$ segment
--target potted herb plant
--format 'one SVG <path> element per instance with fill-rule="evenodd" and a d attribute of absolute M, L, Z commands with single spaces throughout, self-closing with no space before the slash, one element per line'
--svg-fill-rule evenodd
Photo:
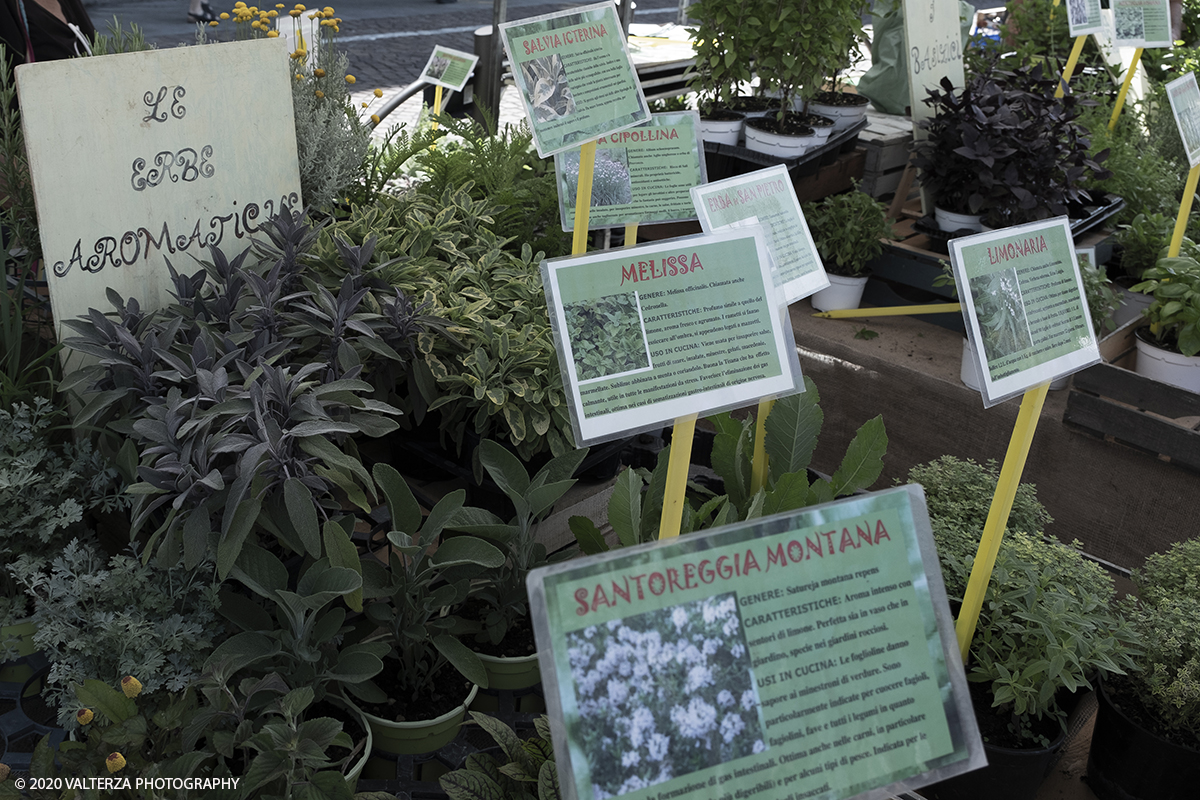
<path fill-rule="evenodd" d="M 514 690 L 527 688 L 541 682 L 526 591 L 526 577 L 532 569 L 553 562 L 544 544 L 536 539 L 536 525 L 574 484 L 573 475 L 588 453 L 586 448 L 552 459 L 531 478 L 521 460 L 497 442 L 486 440 L 480 444 L 480 458 L 484 468 L 513 504 L 517 513 L 508 524 L 487 510 L 471 508 L 461 508 L 450 524 L 453 529 L 491 540 L 505 553 L 505 561 L 499 568 L 489 571 L 474 598 L 483 608 L 481 628 L 473 646 L 483 664 L 490 689 Z"/>
<path fill-rule="evenodd" d="M 386 644 L 385 668 L 370 691 L 383 697 L 380 701 L 361 703 L 374 732 L 375 748 L 394 755 L 436 751 L 453 739 L 479 686 L 488 687 L 487 676 L 480 658 L 459 639 L 475 629 L 457 613 L 472 592 L 472 581 L 505 565 L 505 555 L 489 542 L 470 536 L 443 536 L 445 528 L 462 508 L 465 492 L 461 489 L 444 496 L 425 516 L 403 477 L 389 465 L 376 463 L 372 474 L 386 497 L 389 520 L 384 546 L 363 557 L 362 566 L 366 617 L 378 630 L 363 641 Z"/>
<path fill-rule="evenodd" d="M 1105 678 L 1099 693 L 1099 709 L 1091 742 L 1086 781 L 1100 800 L 1131 798 L 1182 800 L 1193 795 L 1200 772 L 1200 638 L 1200 540 L 1193 539 L 1174 544 L 1168 551 L 1150 556 L 1143 567 L 1133 572 L 1138 596 L 1127 600 L 1126 610 L 1135 630 L 1140 634 L 1144 653 L 1138 660 L 1140 669 L 1123 677 Z"/>
<path fill-rule="evenodd" d="M 976 713 L 990 766 L 921 790 L 932 800 L 1009 798 L 1031 800 L 1063 742 L 1074 693 L 1092 686 L 1097 677 L 1135 670 L 1138 636 L 1114 605 L 1115 589 L 1109 575 L 1074 549 L 1043 537 L 1039 531 L 1051 521 L 1029 484 L 1020 485 L 988 587 L 966 666 Z M 943 574 L 952 605 L 962 600 L 996 484 L 997 472 L 994 462 L 985 467 L 949 456 L 911 469 L 908 479 L 924 487 Z"/>
<path fill-rule="evenodd" d="M 823 311 L 858 307 L 867 281 L 864 273 L 870 262 L 881 254 L 884 240 L 894 238 L 891 221 L 887 217 L 887 206 L 856 187 L 851 190 L 808 204 L 804 209 L 805 218 L 832 285 L 815 293 L 811 299 L 814 308 Z"/>
<path fill-rule="evenodd" d="M 816 132 L 795 116 L 797 97 L 807 101 L 815 97 L 838 72 L 850 65 L 855 48 L 865 39 L 862 27 L 863 0 L 831 0 L 827 2 L 798 4 L 784 0 L 756 0 L 745 4 L 751 10 L 750 18 L 759 22 L 748 34 L 755 57 L 755 71 L 765 89 L 776 93 L 779 99 L 776 114 L 746 122 L 747 147 L 758 149 L 780 146 L 792 148 L 814 144 L 811 138 L 808 145 L 796 145 L 785 142 L 787 137 L 814 137 Z M 779 153 L 784 157 L 802 155 L 801 151 Z"/>
<path fill-rule="evenodd" d="M 994 57 L 986 60 L 959 93 L 946 79 L 939 90 L 931 90 L 925 102 L 935 108 L 935 116 L 922 124 L 930 135 L 915 146 L 915 162 L 923 171 L 922 182 L 934 193 L 936 205 L 957 213 L 984 215 L 987 226 L 997 228 L 1069 213 L 1074 207 L 1092 200 L 1084 187 L 1087 180 L 1108 177 L 1101 165 L 1108 151 L 1091 155 L 1088 133 L 1078 120 L 1082 106 L 1092 102 L 1071 94 L 1056 99 L 1057 79 L 1045 76 L 1042 66 L 1020 66 L 1010 70 L 1001 69 Z"/>
<path fill-rule="evenodd" d="M 65 422 L 66 415 L 45 398 L 35 396 L 29 405 L 21 401 L 11 408 L 0 408 L 0 665 L 29 655 L 39 648 L 34 641 L 37 625 L 32 613 L 36 608 L 19 584 L 14 568 L 23 559 L 31 570 L 44 566 L 50 554 L 60 553 L 74 537 L 85 534 L 84 514 L 93 511 L 111 511 L 126 507 L 125 497 L 120 496 L 116 471 L 108 466 L 88 442 L 54 441 L 55 423 Z M 25 664 L 0 667 L 0 681 L 21 682 L 32 672 Z"/>
<path fill-rule="evenodd" d="M 1131 289 L 1153 296 L 1153 301 L 1143 314 L 1150 323 L 1149 328 L 1139 328 L 1135 335 L 1137 353 L 1136 372 L 1151 378 L 1195 392 L 1200 392 L 1200 282 L 1200 262 L 1189 256 L 1160 259 L 1155 266 L 1143 273 L 1143 280 Z"/>
<path fill-rule="evenodd" d="M 689 74 L 689 88 L 697 93 L 701 118 L 700 137 L 707 141 L 732 145 L 738 145 L 745 115 L 732 107 L 743 85 L 748 85 L 752 79 L 751 62 L 754 57 L 753 30 L 751 23 L 753 4 L 736 0 L 698 0 L 687 7 L 686 12 L 691 23 L 687 29 L 692 38 L 695 55 L 694 66 Z"/>

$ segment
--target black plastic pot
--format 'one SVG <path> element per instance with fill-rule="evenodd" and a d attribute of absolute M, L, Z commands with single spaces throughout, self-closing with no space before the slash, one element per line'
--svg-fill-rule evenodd
<path fill-rule="evenodd" d="M 1123 713 L 1113 702 L 1102 682 L 1098 695 L 1098 710 L 1090 747 L 1086 780 L 1099 800 L 1188 800 L 1197 797 L 1197 787 L 1200 783 L 1200 751 L 1174 744 L 1143 728 Z"/>
<path fill-rule="evenodd" d="M 15 772 L 24 772 L 29 769 L 33 748 L 42 737 L 49 734 L 51 748 L 56 748 L 65 736 L 65 731 L 54 726 L 36 722 L 26 715 L 23 702 L 28 695 L 38 693 L 49 670 L 49 666 L 41 652 L 25 658 L 34 666 L 34 672 L 22 685 L 4 684 L 0 697 L 15 702 L 16 708 L 0 715 L 0 761 L 6 764 Z"/>
<path fill-rule="evenodd" d="M 929 800 L 1034 800 L 1040 786 L 1053 767 L 1065 742 L 1065 734 L 1061 733 L 1048 747 L 1035 749 L 1013 749 L 984 744 L 988 762 L 987 766 L 920 789 L 920 794 Z"/>

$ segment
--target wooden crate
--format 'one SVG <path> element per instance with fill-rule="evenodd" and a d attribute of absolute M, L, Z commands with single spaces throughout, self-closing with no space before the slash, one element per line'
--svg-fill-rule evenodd
<path fill-rule="evenodd" d="M 865 152 L 864 174 L 861 189 L 876 198 L 896 191 L 908 161 L 910 149 L 913 138 L 913 128 L 911 119 L 905 117 L 868 112 L 868 125 L 859 136 L 859 145 Z"/>
<path fill-rule="evenodd" d="M 1102 340 L 1100 346 L 1104 362 L 1074 374 L 1063 419 L 1065 423 L 1077 430 L 1147 451 L 1165 461 L 1194 470 L 1200 470 L 1200 395 L 1177 387 L 1171 386 L 1133 372 L 1136 361 L 1134 330 L 1144 324 L 1144 320 L 1133 320 Z"/>

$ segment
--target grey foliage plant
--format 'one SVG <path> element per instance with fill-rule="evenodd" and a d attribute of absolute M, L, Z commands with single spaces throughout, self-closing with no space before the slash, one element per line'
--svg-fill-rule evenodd
<path fill-rule="evenodd" d="M 753 418 L 737 420 L 725 412 L 709 419 L 717 429 L 712 452 L 713 469 L 724 481 L 721 495 L 690 481 L 681 523 L 682 534 L 820 504 L 871 486 L 881 473 L 888 440 L 881 416 L 862 424 L 851 442 L 837 471 L 830 477 L 810 476 L 809 468 L 824 419 L 815 382 L 805 376 L 805 392 L 777 400 L 766 422 L 765 449 L 768 455 L 769 473 L 763 487 L 751 492 L 751 464 L 755 427 Z M 664 497 L 669 450 L 663 450 L 654 471 L 627 469 L 620 474 L 608 508 L 608 519 L 622 547 L 656 540 Z M 592 554 L 610 549 L 593 521 L 576 515 L 568 523 L 585 553 Z"/>
<path fill-rule="evenodd" d="M 218 586 L 211 562 L 202 562 L 193 568 L 158 569 L 142 563 L 135 552 L 108 557 L 96 544 L 73 539 L 48 564 L 26 554 L 9 566 L 22 586 L 35 599 L 36 647 L 46 651 L 52 665 L 45 691 L 49 704 L 59 708 L 60 724 L 70 724 L 79 705 L 70 687 L 92 677 L 115 684 L 125 675 L 140 676 L 148 702 L 184 688 L 200 674 L 205 658 L 224 629 L 217 618 Z"/>

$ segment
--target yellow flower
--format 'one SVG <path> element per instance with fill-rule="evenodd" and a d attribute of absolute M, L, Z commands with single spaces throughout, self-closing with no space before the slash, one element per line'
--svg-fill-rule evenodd
<path fill-rule="evenodd" d="M 379 124 L 381 120 L 379 116 L 376 114 L 372 114 L 370 118 L 375 125 Z"/>
<path fill-rule="evenodd" d="M 362 102 L 361 105 L 361 107 L 365 109 L 366 108 L 368 107 L 368 103 L 366 102 Z"/>
<path fill-rule="evenodd" d="M 260 22 L 256 20 L 251 23 L 251 27 L 254 29 L 258 29 L 262 27 Z"/>
<path fill-rule="evenodd" d="M 94 718 L 94 714 L 92 710 L 85 708 L 79 710 L 76 715 L 77 722 L 82 725 L 88 725 Z"/>
<path fill-rule="evenodd" d="M 252 13 L 258 13 L 259 9 L 255 6 L 250 6 L 248 10 Z"/>
<path fill-rule="evenodd" d="M 239 1 L 234 3 L 234 9 L 244 8 L 247 6 L 243 0 L 237 0 Z"/>
<path fill-rule="evenodd" d="M 215 20 L 209 22 L 209 26 L 212 27 L 217 27 L 219 24 L 219 22 Z"/>
<path fill-rule="evenodd" d="M 298 72 L 295 76 L 296 80 L 300 81 L 303 80 L 303 75 L 299 73 Z"/>
<path fill-rule="evenodd" d="M 301 11 L 307 10 L 306 9 L 306 7 L 302 4 L 298 3 L 294 5 L 294 9 Z"/>
<path fill-rule="evenodd" d="M 121 679 L 121 688 L 125 695 L 130 698 L 136 697 L 142 690 L 143 686 L 139 680 L 132 676 L 127 675 Z"/>
<path fill-rule="evenodd" d="M 226 20 L 230 19 L 230 16 L 228 12 L 223 12 L 218 16 L 222 20 Z"/>
<path fill-rule="evenodd" d="M 275 5 L 276 10 L 277 9 L 281 9 L 285 8 L 285 4 L 281 3 L 279 3 Z"/>
<path fill-rule="evenodd" d="M 373 89 L 373 93 L 376 98 L 381 98 L 383 94 L 382 90 L 379 88 Z"/>
<path fill-rule="evenodd" d="M 106 766 L 109 773 L 116 773 L 126 766 L 126 759 L 118 752 L 113 752 L 106 758 Z"/>
<path fill-rule="evenodd" d="M 276 30 L 272 30 L 267 33 L 267 37 L 270 38 L 276 38 L 279 36 L 279 32 Z"/>
<path fill-rule="evenodd" d="M 329 6 L 327 6 L 323 8 L 323 12 L 328 15 L 332 15 L 334 13 L 334 9 Z"/>
<path fill-rule="evenodd" d="M 267 17 L 272 19 L 278 17 L 278 11 L 277 11 L 273 9 L 271 11 L 267 12 Z"/>
<path fill-rule="evenodd" d="M 320 98 L 324 98 L 324 93 L 320 90 L 316 90 L 315 93 L 316 97 L 320 99 Z"/>
<path fill-rule="evenodd" d="M 326 73 L 323 69 L 319 68 L 315 68 L 313 72 L 314 76 L 320 78 L 325 77 Z"/>
<path fill-rule="evenodd" d="M 356 77 L 350 74 L 345 75 L 345 80 L 347 84 L 354 84 L 356 81 Z"/>

